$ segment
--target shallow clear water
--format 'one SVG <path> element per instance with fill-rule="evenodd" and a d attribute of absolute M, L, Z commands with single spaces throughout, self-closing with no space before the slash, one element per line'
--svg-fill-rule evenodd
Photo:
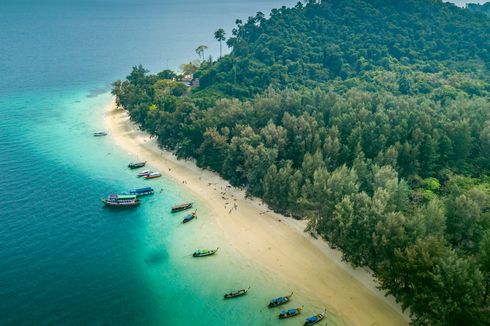
<path fill-rule="evenodd" d="M 172 216 L 168 212 L 171 204 L 194 199 L 176 184 L 164 178 L 146 182 L 137 178 L 125 165 L 134 159 L 113 144 L 110 137 L 94 138 L 92 132 L 103 129 L 104 107 L 110 99 L 107 91 L 112 80 L 125 77 L 131 65 L 142 63 L 154 71 L 167 67 L 175 68 L 178 64 L 195 58 L 194 47 L 207 43 L 213 56 L 219 49 L 211 34 L 220 26 L 229 31 L 236 17 L 244 18 L 256 11 L 283 5 L 285 1 L 112 1 L 21 1 L 14 4 L 0 0 L 0 194 L 3 202 L 0 209 L 0 325 L 95 325 L 99 324 L 122 325 L 275 325 L 277 311 L 264 308 L 270 298 L 290 291 L 287 285 L 278 283 L 270 273 L 265 273 L 221 244 L 221 234 L 206 221 L 206 209 L 196 200 L 201 218 L 184 226 L 179 223 L 182 215 Z M 108 194 L 151 183 L 158 192 L 136 210 L 114 211 L 102 208 L 99 198 Z M 221 246 L 219 255 L 203 259 L 193 259 L 187 255 L 197 248 Z M 253 286 L 248 296 L 232 301 L 222 301 L 222 293 L 249 285 Z M 309 314 L 320 309 L 303 300 Z M 302 318 L 281 322 L 286 325 L 300 324 Z"/>

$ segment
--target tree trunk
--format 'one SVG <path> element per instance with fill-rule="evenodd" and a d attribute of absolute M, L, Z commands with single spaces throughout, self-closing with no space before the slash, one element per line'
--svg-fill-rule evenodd
<path fill-rule="evenodd" d="M 220 59 L 222 56 L 222 41 L 220 41 Z"/>
<path fill-rule="evenodd" d="M 486 305 L 489 292 L 490 283 L 490 279 L 487 279 L 485 283 L 485 289 L 483 301 L 484 306 Z"/>

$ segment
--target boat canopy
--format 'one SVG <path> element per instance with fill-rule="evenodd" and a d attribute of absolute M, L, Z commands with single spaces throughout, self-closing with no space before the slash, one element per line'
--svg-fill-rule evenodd
<path fill-rule="evenodd" d="M 127 200 L 129 200 L 136 199 L 137 197 L 136 195 L 132 195 L 116 194 L 111 194 L 109 197 L 109 199 Z"/>
<path fill-rule="evenodd" d="M 314 322 L 318 320 L 318 317 L 317 316 L 313 316 L 306 319 L 308 322 Z"/>

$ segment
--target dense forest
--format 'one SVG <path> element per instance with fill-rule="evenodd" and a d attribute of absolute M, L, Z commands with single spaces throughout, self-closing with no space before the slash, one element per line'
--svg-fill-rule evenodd
<path fill-rule="evenodd" d="M 203 88 L 208 92 L 213 89 L 222 94 L 242 98 L 256 94 L 271 85 L 275 87 L 321 87 L 329 90 L 327 82 L 337 79 L 353 79 L 351 83 L 356 84 L 360 78 L 368 83 L 376 92 L 380 87 L 377 78 L 403 78 L 408 82 L 399 90 L 404 93 L 428 93 L 433 84 L 444 83 L 448 74 L 455 72 L 472 72 L 455 85 L 471 93 L 489 86 L 474 85 L 474 79 L 488 78 L 487 72 L 490 64 L 489 23 L 486 16 L 479 16 L 448 3 L 432 0 L 405 0 L 401 1 L 383 0 L 350 0 L 346 1 L 309 1 L 306 6 L 300 3 L 294 8 L 283 7 L 272 11 L 268 20 L 262 12 L 244 22 L 237 20 L 237 25 L 227 42 L 233 49 L 231 55 L 224 57 L 216 64 L 205 65 L 197 75 Z M 373 87 L 373 79 L 377 87 Z"/>
<path fill-rule="evenodd" d="M 488 15 L 490 15 L 490 2 L 487 2 L 481 5 L 472 3 L 467 4 L 466 8 L 471 11 L 484 13 Z"/>
<path fill-rule="evenodd" d="M 199 166 L 214 170 L 236 186 L 246 188 L 249 195 L 260 197 L 274 210 L 298 218 L 308 218 L 308 231 L 318 234 L 342 251 L 344 259 L 356 266 L 370 267 L 382 288 L 391 293 L 412 316 L 412 325 L 490 325 L 490 19 L 483 15 L 434 0 L 342 0 L 299 2 L 294 8 L 273 9 L 269 18 L 261 12 L 244 22 L 239 20 L 227 43 L 232 52 L 216 61 L 202 59 L 192 72 L 201 85 L 191 90 L 179 80 L 179 76 L 167 70 L 151 76 L 142 66 L 136 66 L 126 80 L 114 82 L 113 92 L 118 105 L 128 110 L 132 119 L 158 138 L 161 145 L 183 158 L 194 158 Z M 219 42 L 224 41 L 225 34 L 220 31 Z"/>

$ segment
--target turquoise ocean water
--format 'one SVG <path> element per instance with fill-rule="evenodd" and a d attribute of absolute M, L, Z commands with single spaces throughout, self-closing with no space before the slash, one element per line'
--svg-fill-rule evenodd
<path fill-rule="evenodd" d="M 277 311 L 264 308 L 269 298 L 291 291 L 287 284 L 279 284 L 271 274 L 263 272 L 248 261 L 242 261 L 230 248 L 222 247 L 218 255 L 200 260 L 185 256 L 198 247 L 220 246 L 220 234 L 206 222 L 206 210 L 196 201 L 201 218 L 184 226 L 179 223 L 182 216 L 172 216 L 167 212 L 173 203 L 194 199 L 176 184 L 164 178 L 147 182 L 138 179 L 125 166 L 134 159 L 113 144 L 110 137 L 96 138 L 90 134 L 103 128 L 104 107 L 110 99 L 108 92 L 111 81 L 124 77 L 132 66 L 140 63 L 155 71 L 194 59 L 196 45 L 207 44 L 213 57 L 220 50 L 211 33 L 221 26 L 229 32 L 235 20 L 288 3 L 273 0 L 145 1 L 0 1 L 0 199 L 0 325 L 277 325 L 298 325 L 303 318 L 281 322 L 276 319 Z M 148 184 L 164 191 L 144 200 L 142 207 L 129 211 L 112 211 L 102 208 L 99 198 L 110 193 Z M 225 302 L 221 297 L 226 291 L 249 286 L 253 287 L 247 297 Z M 302 301 L 308 314 L 320 309 Z"/>

